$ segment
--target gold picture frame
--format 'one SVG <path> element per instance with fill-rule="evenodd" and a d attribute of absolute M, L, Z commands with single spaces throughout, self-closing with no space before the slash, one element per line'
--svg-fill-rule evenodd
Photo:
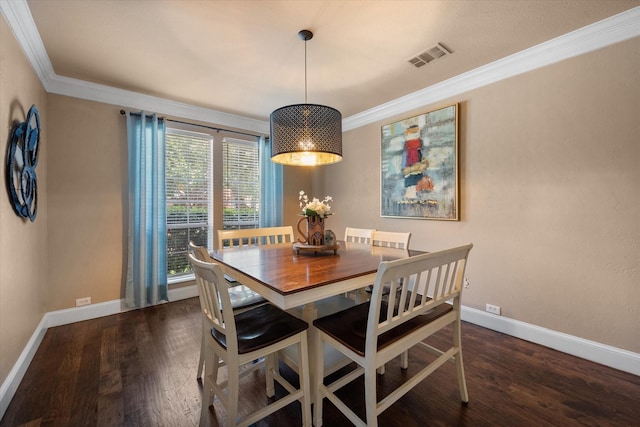
<path fill-rule="evenodd" d="M 459 221 L 458 118 L 458 103 L 382 126 L 381 131 L 381 217 L 391 217 Z"/>

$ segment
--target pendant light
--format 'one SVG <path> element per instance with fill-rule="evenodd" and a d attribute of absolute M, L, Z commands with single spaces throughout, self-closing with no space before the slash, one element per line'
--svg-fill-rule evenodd
<path fill-rule="evenodd" d="M 327 106 L 307 103 L 307 75 L 306 42 L 313 37 L 313 33 L 307 30 L 303 30 L 298 33 L 299 38 L 305 42 L 305 103 L 291 105 L 279 108 L 272 112 L 270 118 L 270 133 L 272 149 L 271 160 L 276 163 L 298 166 L 311 166 L 335 163 L 342 160 L 342 117 L 340 111 Z"/>

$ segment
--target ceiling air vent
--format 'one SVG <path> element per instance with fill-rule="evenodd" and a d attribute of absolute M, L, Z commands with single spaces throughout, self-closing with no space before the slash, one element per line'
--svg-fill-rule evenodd
<path fill-rule="evenodd" d="M 447 55 L 451 54 L 451 52 L 439 43 L 434 46 L 416 55 L 407 61 L 412 64 L 417 68 L 421 67 L 435 60 L 443 57 Z"/>

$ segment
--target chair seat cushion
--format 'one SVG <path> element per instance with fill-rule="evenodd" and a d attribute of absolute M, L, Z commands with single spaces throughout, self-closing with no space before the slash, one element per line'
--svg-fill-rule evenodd
<path fill-rule="evenodd" d="M 366 302 L 337 313 L 317 319 L 313 323 L 315 327 L 331 336 L 361 356 L 365 355 L 366 330 L 370 303 Z M 378 351 L 425 325 L 453 310 L 452 306 L 448 304 L 440 304 L 434 308 L 386 332 L 379 336 L 377 345 Z M 386 317 L 387 306 L 386 302 L 382 301 L 380 319 Z"/>
<path fill-rule="evenodd" d="M 265 303 L 266 301 L 263 297 L 246 286 L 242 285 L 238 285 L 234 286 L 229 286 L 229 295 L 232 306 L 234 310 L 248 307 L 259 304 Z"/>
<path fill-rule="evenodd" d="M 235 315 L 236 329 L 238 340 L 238 353 L 243 354 L 258 350 L 290 337 L 307 329 L 308 325 L 306 322 L 287 313 L 270 304 L 265 304 L 253 309 Z M 211 333 L 213 338 L 222 346 L 226 348 L 226 336 L 212 327 Z"/>

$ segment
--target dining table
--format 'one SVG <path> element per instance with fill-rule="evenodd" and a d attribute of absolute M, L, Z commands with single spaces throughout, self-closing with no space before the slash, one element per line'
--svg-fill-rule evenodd
<path fill-rule="evenodd" d="M 358 296 L 364 292 L 354 292 L 374 283 L 379 265 L 382 261 L 394 260 L 425 253 L 421 251 L 373 246 L 368 244 L 339 241 L 329 250 L 315 249 L 311 247 L 300 250 L 300 245 L 295 243 L 286 243 L 263 245 L 252 245 L 218 249 L 211 252 L 212 257 L 221 267 L 225 275 L 250 288 L 261 295 L 273 305 L 298 315 L 309 323 L 309 339 L 310 375 L 313 382 L 315 363 L 315 335 L 312 323 L 318 316 L 318 307 L 325 301 L 351 292 L 356 298 L 351 304 L 362 302 Z M 336 361 L 332 361 L 337 369 L 341 365 Z M 326 374 L 335 369 L 325 369 Z"/>
<path fill-rule="evenodd" d="M 294 243 L 244 246 L 218 249 L 211 252 L 212 259 L 218 262 L 226 275 L 247 286 L 281 309 L 285 310 L 319 301 L 325 298 L 360 289 L 374 282 L 380 262 L 404 258 L 425 252 L 421 251 L 372 246 L 368 244 L 338 241 L 337 250 L 315 250 L 297 251 Z"/>

